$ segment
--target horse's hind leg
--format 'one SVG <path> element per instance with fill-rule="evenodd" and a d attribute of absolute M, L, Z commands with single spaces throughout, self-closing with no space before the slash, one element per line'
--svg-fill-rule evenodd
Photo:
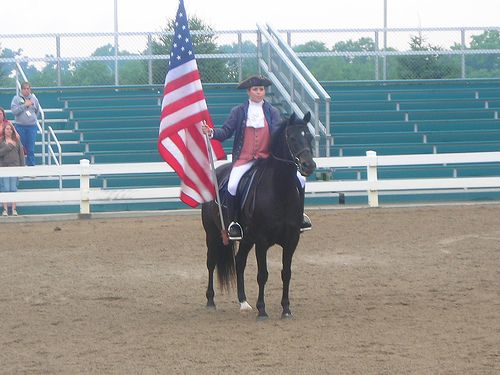
<path fill-rule="evenodd" d="M 214 289 L 214 272 L 216 264 L 216 261 L 211 252 L 209 247 L 207 254 L 207 258 L 208 280 L 208 284 L 206 292 L 207 304 L 207 308 L 214 309 L 215 309 L 215 305 L 214 298 L 215 294 Z"/>
<path fill-rule="evenodd" d="M 238 252 L 235 258 L 236 268 L 237 282 L 237 286 L 238 300 L 240 304 L 240 311 L 252 310 L 252 307 L 248 304 L 246 295 L 245 291 L 244 278 L 244 274 L 247 262 L 247 257 L 253 245 L 254 244 L 242 241 L 239 246 Z"/>

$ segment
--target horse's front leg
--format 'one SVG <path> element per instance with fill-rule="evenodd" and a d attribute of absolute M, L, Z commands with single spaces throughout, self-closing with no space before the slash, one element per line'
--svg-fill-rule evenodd
<path fill-rule="evenodd" d="M 281 275 L 283 286 L 282 296 L 281 303 L 283 309 L 282 312 L 282 319 L 292 318 L 292 314 L 290 309 L 289 294 L 289 289 L 291 277 L 291 269 L 292 259 L 295 249 L 296 245 L 294 246 L 287 246 L 283 247 L 282 262 L 283 269 L 282 267 Z"/>
<path fill-rule="evenodd" d="M 240 304 L 240 310 L 245 311 L 252 310 L 252 307 L 248 304 L 246 295 L 245 291 L 244 278 L 244 274 L 247 262 L 248 255 L 253 245 L 252 243 L 249 243 L 243 240 L 244 241 L 240 242 L 239 248 L 235 258 L 236 268 L 237 282 L 237 286 L 238 300 Z"/>
<path fill-rule="evenodd" d="M 265 306 L 264 296 L 265 292 L 265 286 L 267 282 L 268 278 L 267 259 L 267 254 L 268 246 L 256 245 L 256 255 L 258 272 L 257 276 L 257 280 L 259 288 L 259 292 L 257 302 L 258 315 L 257 318 L 259 320 L 264 320 L 268 318 L 268 314 L 266 313 Z"/>

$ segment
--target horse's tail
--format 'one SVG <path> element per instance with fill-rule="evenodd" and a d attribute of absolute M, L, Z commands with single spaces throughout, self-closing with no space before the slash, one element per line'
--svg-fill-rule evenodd
<path fill-rule="evenodd" d="M 207 255 L 207 266 L 209 270 L 215 267 L 217 274 L 218 285 L 221 291 L 229 291 L 235 282 L 235 248 L 234 241 L 230 241 L 228 245 L 224 245 L 221 234 L 219 219 L 217 208 L 214 202 L 206 203 L 202 206 L 202 221 L 206 233 Z"/>
<path fill-rule="evenodd" d="M 220 290 L 229 292 L 232 287 L 234 287 L 235 279 L 235 248 L 234 241 L 230 241 L 229 245 L 224 245 L 221 240 L 216 252 L 216 264 L 217 278 Z"/>

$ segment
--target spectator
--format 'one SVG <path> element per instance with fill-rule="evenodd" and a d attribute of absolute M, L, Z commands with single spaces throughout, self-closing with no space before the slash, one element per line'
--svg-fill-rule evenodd
<path fill-rule="evenodd" d="M 0 144 L 0 166 L 2 167 L 25 166 L 25 159 L 22 144 L 16 131 L 12 123 L 8 122 L 4 125 L 3 132 L 3 138 Z M 2 177 L 2 192 L 17 192 L 19 177 Z M 3 216 L 8 216 L 8 202 L 3 202 Z M 12 215 L 17 217 L 16 203 L 12 201 Z"/>
<path fill-rule="evenodd" d="M 4 108 L 0 107 L 0 143 L 3 139 L 3 130 L 6 122 L 8 122 L 6 116 Z M 0 178 L 0 193 L 2 190 L 2 181 Z"/>
<path fill-rule="evenodd" d="M 8 121 L 6 117 L 5 111 L 4 108 L 0 107 L 0 142 L 3 138 L 3 129 L 5 125 Z"/>
<path fill-rule="evenodd" d="M 21 90 L 20 95 L 16 95 L 12 100 L 11 107 L 12 112 L 15 118 L 14 120 L 15 128 L 20 136 L 20 140 L 26 150 L 27 157 L 26 164 L 30 166 L 35 165 L 35 158 L 34 153 L 37 130 L 37 117 L 40 109 L 38 100 L 35 95 L 31 93 L 31 87 L 28 81 L 21 84 Z"/>

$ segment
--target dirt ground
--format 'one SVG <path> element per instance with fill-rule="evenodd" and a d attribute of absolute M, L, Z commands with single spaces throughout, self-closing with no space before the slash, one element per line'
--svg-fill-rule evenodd
<path fill-rule="evenodd" d="M 204 236 L 199 213 L 146 217 L 15 223 L 4 220 L 0 224 L 0 374 L 393 374 L 500 374 L 500 204 L 477 205 L 309 210 L 315 230 L 304 234 L 294 257 L 291 291 L 292 320 L 281 321 L 280 248 L 270 248 L 269 275 L 266 299 L 270 320 L 256 322 L 256 312 L 239 313 L 235 291 L 216 295 L 217 312 L 205 309 L 206 272 Z M 254 307 L 257 296 L 255 257 L 252 251 L 246 273 L 248 302 Z"/>

